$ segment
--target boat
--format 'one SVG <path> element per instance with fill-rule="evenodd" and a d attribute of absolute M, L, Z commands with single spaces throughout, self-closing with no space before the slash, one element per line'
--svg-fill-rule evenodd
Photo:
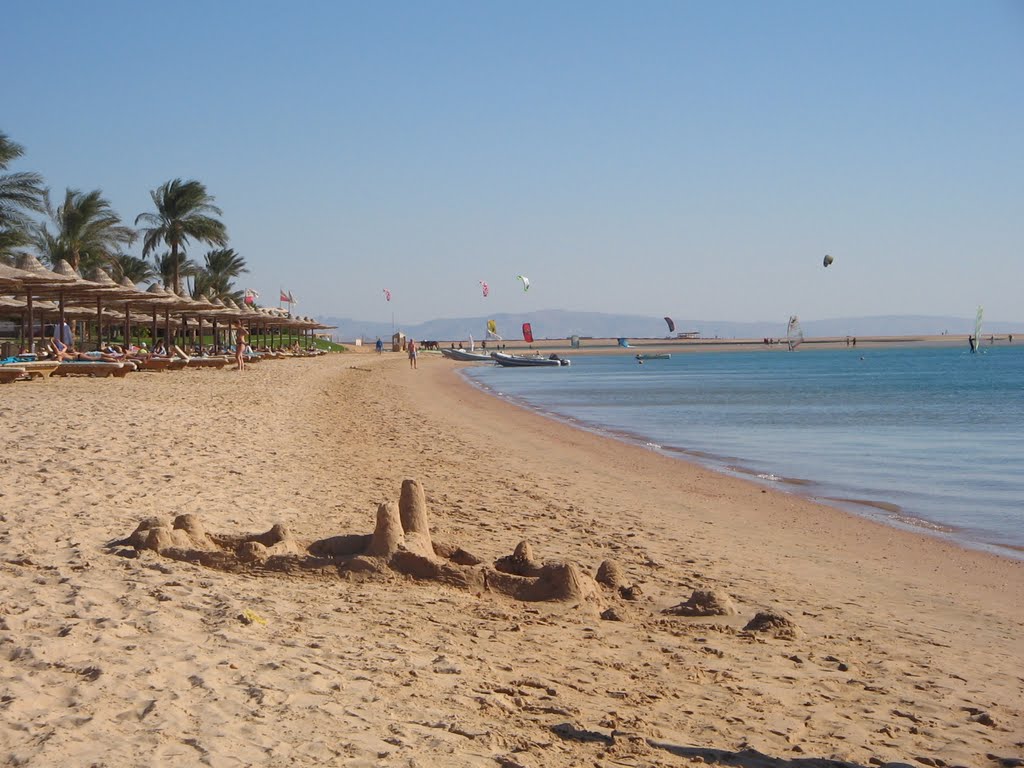
<path fill-rule="evenodd" d="M 442 356 L 458 361 L 471 362 L 492 362 L 491 356 L 486 353 L 480 353 L 473 351 L 469 351 L 462 349 L 447 349 L 441 348 Z"/>
<path fill-rule="evenodd" d="M 567 359 L 561 358 L 554 354 L 548 357 L 516 355 L 495 352 L 490 355 L 498 365 L 505 367 L 552 367 L 567 366 L 571 365 L 571 361 Z"/>
<path fill-rule="evenodd" d="M 671 353 L 640 353 L 635 355 L 636 360 L 646 360 L 669 359 L 671 358 Z"/>

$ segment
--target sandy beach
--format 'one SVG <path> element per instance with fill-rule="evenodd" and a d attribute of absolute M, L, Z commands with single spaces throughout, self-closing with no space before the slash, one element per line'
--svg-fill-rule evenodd
<path fill-rule="evenodd" d="M 547 766 L 806 765 L 1024 766 L 1024 562 L 963 549 L 547 420 L 476 390 L 456 375 L 458 364 L 427 353 L 413 372 L 403 355 L 366 352 L 254 364 L 247 372 L 194 370 L 103 379 L 44 380 L 0 386 L 0 419 L 6 439 L 0 474 L 0 764 L 25 766 Z M 416 578 L 371 557 L 308 565 L 309 543 L 374 532 L 382 502 L 398 502 L 406 478 L 421 483 L 438 562 L 437 572 L 467 579 Z M 539 562 L 573 562 L 573 590 L 549 600 L 516 599 L 492 567 L 526 540 Z M 193 562 L 123 542 L 144 519 L 184 516 L 213 534 Z M 246 560 L 208 545 L 219 536 L 266 532 L 282 525 L 291 558 Z M 724 613 L 695 617 L 694 590 L 711 591 Z M 593 581 L 603 561 L 616 578 Z M 761 611 L 778 619 L 751 627 Z"/>

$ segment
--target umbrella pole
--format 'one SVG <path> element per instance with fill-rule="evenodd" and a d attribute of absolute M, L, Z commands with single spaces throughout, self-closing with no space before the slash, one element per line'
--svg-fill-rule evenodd
<path fill-rule="evenodd" d="M 27 289 L 27 310 L 28 332 L 28 349 L 29 353 L 35 353 L 34 328 L 33 299 L 31 289 Z"/>
<path fill-rule="evenodd" d="M 97 294 L 97 350 L 102 349 L 103 346 L 102 341 L 103 332 L 102 325 L 102 298 Z"/>
<path fill-rule="evenodd" d="M 63 338 L 63 330 L 66 323 L 65 312 L 64 294 L 62 290 L 59 294 L 59 321 L 60 334 Z M 69 347 L 74 345 L 69 343 Z M 62 337 L 60 341 L 64 341 Z"/>
<path fill-rule="evenodd" d="M 158 311 L 156 306 L 154 305 L 152 312 L 152 337 L 151 341 L 150 352 L 154 349 L 156 345 L 156 341 L 158 320 Z"/>
<path fill-rule="evenodd" d="M 130 332 L 130 303 L 125 303 L 125 308 L 124 340 L 124 345 L 126 348 L 130 346 L 129 342 Z"/>

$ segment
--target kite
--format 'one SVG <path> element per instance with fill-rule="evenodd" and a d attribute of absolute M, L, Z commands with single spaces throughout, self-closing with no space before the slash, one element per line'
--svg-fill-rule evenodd
<path fill-rule="evenodd" d="M 489 293 L 489 286 L 487 282 L 481 280 L 480 283 L 482 290 L 482 294 L 484 298 L 488 297 Z"/>
<path fill-rule="evenodd" d="M 391 300 L 391 291 L 385 288 L 383 291 L 386 301 L 390 302 Z"/>
<path fill-rule="evenodd" d="M 663 318 L 667 324 L 670 333 L 675 331 L 675 324 L 672 318 L 666 316 Z"/>
<path fill-rule="evenodd" d="M 516 276 L 518 280 L 522 281 L 523 287 L 524 292 L 528 291 L 530 287 L 530 283 L 529 278 L 521 274 Z"/>
<path fill-rule="evenodd" d="M 522 328 L 523 337 L 526 342 L 531 343 L 535 340 L 532 333 L 532 328 L 530 323 L 523 323 Z"/>
<path fill-rule="evenodd" d="M 825 255 L 823 261 L 823 266 L 826 268 L 830 266 L 833 263 L 834 259 L 831 255 Z"/>

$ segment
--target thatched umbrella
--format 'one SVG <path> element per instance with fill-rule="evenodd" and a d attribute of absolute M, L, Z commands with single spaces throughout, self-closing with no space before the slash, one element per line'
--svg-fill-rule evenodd
<path fill-rule="evenodd" d="M 104 290 L 94 292 L 96 304 L 97 328 L 97 347 L 102 347 L 103 309 L 104 302 L 126 300 L 125 311 L 127 317 L 130 300 L 141 296 L 143 294 L 133 285 L 127 286 L 116 283 L 103 269 L 96 269 L 89 282 Z M 73 302 L 87 300 L 87 297 L 79 297 L 68 301 Z"/>
<path fill-rule="evenodd" d="M 28 342 L 29 350 L 34 350 L 34 324 L 33 299 L 37 296 L 58 296 L 61 318 L 60 322 L 64 323 L 63 303 L 64 291 L 70 288 L 82 278 L 68 275 L 59 274 L 46 268 L 32 254 L 23 253 L 18 256 L 17 269 L 24 274 L 21 279 L 27 302 Z"/>

